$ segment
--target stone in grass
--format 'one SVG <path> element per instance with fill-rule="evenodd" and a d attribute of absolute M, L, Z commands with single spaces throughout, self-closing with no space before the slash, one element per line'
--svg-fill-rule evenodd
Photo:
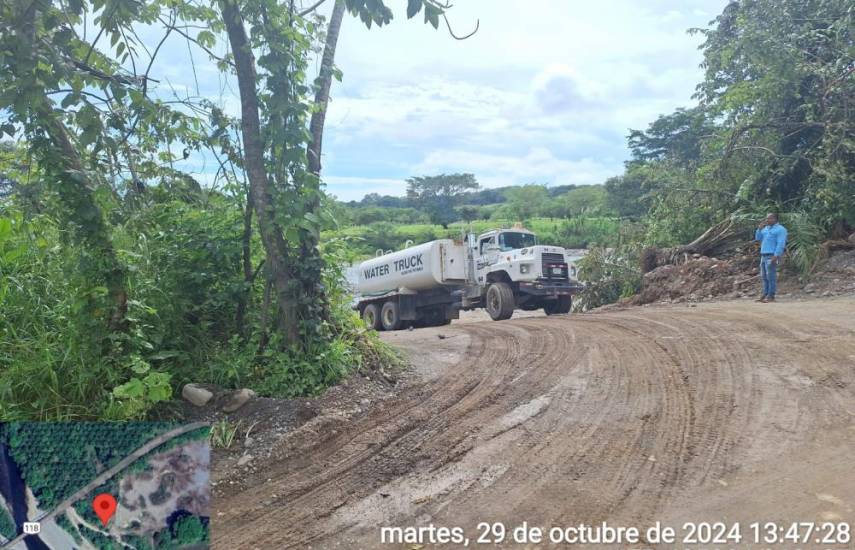
<path fill-rule="evenodd" d="M 184 385 L 182 392 L 182 396 L 185 400 L 198 407 L 203 407 L 210 401 L 213 396 L 213 393 L 197 384 L 189 383 Z"/>
<path fill-rule="evenodd" d="M 252 398 L 256 397 L 256 393 L 250 389 L 245 388 L 233 392 L 226 402 L 222 407 L 222 411 L 228 413 L 235 412 L 246 404 Z"/>

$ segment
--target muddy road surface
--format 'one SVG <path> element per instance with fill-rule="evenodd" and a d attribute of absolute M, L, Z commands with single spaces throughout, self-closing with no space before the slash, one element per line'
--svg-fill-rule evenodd
<path fill-rule="evenodd" d="M 285 435 L 264 467 L 216 493 L 213 538 L 215 548 L 348 548 L 420 548 L 419 544 L 381 544 L 380 527 L 461 526 L 476 549 L 480 522 L 549 527 L 588 524 L 646 527 L 659 520 L 679 528 L 686 522 L 740 522 L 746 536 L 750 522 L 855 522 L 855 298 L 762 304 L 744 301 L 638 308 L 560 317 L 527 316 L 504 322 L 460 322 L 447 327 L 390 333 L 383 337 L 409 354 L 417 376 L 391 397 L 367 405 L 361 413 L 337 422 L 322 415 Z M 484 548 L 549 548 L 557 545 L 506 542 Z"/>

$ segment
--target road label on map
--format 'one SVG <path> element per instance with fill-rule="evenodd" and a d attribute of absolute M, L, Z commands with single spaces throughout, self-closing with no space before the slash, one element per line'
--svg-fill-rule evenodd
<path fill-rule="evenodd" d="M 111 494 L 103 493 L 96 496 L 93 500 L 93 509 L 102 522 L 105 528 L 117 509 L 117 504 L 116 500 Z"/>

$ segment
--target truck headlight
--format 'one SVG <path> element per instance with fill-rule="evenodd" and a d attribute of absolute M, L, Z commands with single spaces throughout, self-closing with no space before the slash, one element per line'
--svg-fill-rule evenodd
<path fill-rule="evenodd" d="M 522 274 L 526 274 L 530 272 L 531 270 L 532 264 L 524 263 L 520 265 L 520 273 Z"/>

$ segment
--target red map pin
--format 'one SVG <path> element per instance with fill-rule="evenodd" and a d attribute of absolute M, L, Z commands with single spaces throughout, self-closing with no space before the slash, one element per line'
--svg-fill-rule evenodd
<path fill-rule="evenodd" d="M 105 528 L 117 509 L 117 504 L 116 500 L 111 494 L 103 493 L 96 496 L 93 500 L 93 508 L 95 513 L 100 519 Z"/>

